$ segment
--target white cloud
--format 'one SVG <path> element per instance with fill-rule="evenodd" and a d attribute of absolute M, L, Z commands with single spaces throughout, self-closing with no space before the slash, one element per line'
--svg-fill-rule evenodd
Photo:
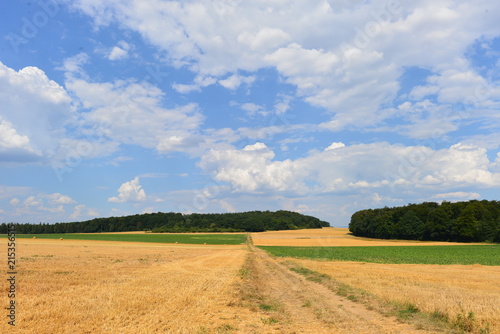
<path fill-rule="evenodd" d="M 118 192 L 118 196 L 109 198 L 108 199 L 109 202 L 119 203 L 126 202 L 141 202 L 146 200 L 146 194 L 144 190 L 141 185 L 138 176 L 132 180 L 124 183 L 119 187 Z"/>
<path fill-rule="evenodd" d="M 124 162 L 130 161 L 135 159 L 134 158 L 127 156 L 119 156 L 114 158 L 108 162 L 106 163 L 112 165 L 116 167 L 118 167 Z"/>
<path fill-rule="evenodd" d="M 126 50 L 119 48 L 121 47 L 114 46 L 116 47 L 113 47 L 108 57 L 109 60 L 118 60 L 126 58 L 128 56 L 128 52 Z"/>
<path fill-rule="evenodd" d="M 237 212 L 236 208 L 227 201 L 223 200 L 218 200 L 218 203 L 222 209 L 226 212 L 228 212 L 232 213 Z"/>
<path fill-rule="evenodd" d="M 455 200 L 453 199 L 468 200 L 477 199 L 481 197 L 480 194 L 473 192 L 465 192 L 461 191 L 459 192 L 441 193 L 435 195 L 431 197 L 435 199 L 448 200 Z"/>
<path fill-rule="evenodd" d="M 13 199 L 13 198 L 25 196 L 29 194 L 33 191 L 32 188 L 28 187 L 11 186 L 7 186 L 3 185 L 0 184 L 0 199 Z"/>
<path fill-rule="evenodd" d="M 23 204 L 26 206 L 37 206 L 41 205 L 41 201 L 37 198 L 35 196 L 31 196 L 27 198 L 23 201 Z"/>
<path fill-rule="evenodd" d="M 130 44 L 126 42 L 122 41 L 120 41 L 117 46 L 114 46 L 111 50 L 108 56 L 108 59 L 113 61 L 116 60 L 121 60 L 127 58 L 129 55 L 129 51 L 131 48 Z"/>
<path fill-rule="evenodd" d="M 429 191 L 429 189 L 449 189 L 465 186 L 496 187 L 500 185 L 500 173 L 495 171 L 485 149 L 471 145 L 456 144 L 447 149 L 434 150 L 424 146 L 411 146 L 407 147 L 380 142 L 371 144 L 361 144 L 346 146 L 341 143 L 334 143 L 322 152 L 314 151 L 309 156 L 292 160 L 276 161 L 274 152 L 262 143 L 246 146 L 243 150 L 232 149 L 208 152 L 202 159 L 199 165 L 206 171 L 211 173 L 216 180 L 229 183 L 234 190 L 242 192 L 273 191 L 284 191 L 300 194 L 306 193 L 313 194 L 363 191 L 363 189 L 395 189 L 409 191 Z"/>
<path fill-rule="evenodd" d="M 237 40 L 239 43 L 247 45 L 250 49 L 255 51 L 264 52 L 268 50 L 272 50 L 287 43 L 291 38 L 289 34 L 280 29 L 264 27 L 255 34 L 245 31 L 238 35 Z"/>
<path fill-rule="evenodd" d="M 148 208 L 144 208 L 142 211 L 142 214 L 147 214 L 152 213 L 156 210 L 155 209 L 154 207 L 146 207 Z"/>
<path fill-rule="evenodd" d="M 202 88 L 210 86 L 216 83 L 217 81 L 216 77 L 211 76 L 198 75 L 194 78 L 193 84 L 184 84 L 174 83 L 171 87 L 181 94 L 187 94 L 193 92 L 197 92 L 201 91 Z"/>
<path fill-rule="evenodd" d="M 34 150 L 31 145 L 30 140 L 27 136 L 21 135 L 12 126 L 9 122 L 3 120 L 0 115 L 0 156 L 5 163 L 5 161 L 14 162 L 20 162 L 34 160 L 38 160 L 41 155 L 41 153 Z"/>
<path fill-rule="evenodd" d="M 119 80 L 114 82 L 100 83 L 95 83 L 72 77 L 67 81 L 66 85 L 80 100 L 84 108 L 91 110 L 84 115 L 86 124 L 93 125 L 98 134 L 118 144 L 134 144 L 149 148 L 153 148 L 162 153 L 166 153 L 196 149 L 201 140 L 198 133 L 203 117 L 195 104 L 189 104 L 171 109 L 164 108 L 162 104 L 163 92 L 158 88 L 150 84 Z"/>
<path fill-rule="evenodd" d="M 3 107 L 0 119 L 0 157 L 3 164 L 22 163 L 39 163 L 51 165 L 57 170 L 67 168 L 67 162 L 100 156 L 108 154 L 116 150 L 116 145 L 109 141 L 101 142 L 102 134 L 95 136 L 89 132 L 90 125 L 83 120 L 77 110 L 77 104 L 69 95 L 65 88 L 48 78 L 43 71 L 35 67 L 29 67 L 16 71 L 0 63 L 0 101 Z M 81 67 L 87 60 L 87 55 L 81 54 L 66 60 L 61 69 L 74 71 L 69 75 L 84 74 Z"/>
<path fill-rule="evenodd" d="M 2 107 L 2 114 L 0 118 L 0 154 L 3 162 L 27 162 L 42 161 L 52 156 L 61 144 L 61 139 L 65 137 L 65 126 L 74 122 L 74 110 L 71 103 L 71 99 L 64 88 L 48 78 L 44 72 L 36 67 L 27 67 L 17 71 L 6 66 L 0 62 L 0 103 Z"/>
<path fill-rule="evenodd" d="M 275 155 L 264 143 L 257 143 L 256 144 L 247 146 L 241 150 L 210 151 L 204 156 L 199 164 L 204 169 L 211 172 L 216 180 L 230 183 L 237 191 L 256 192 L 271 189 L 281 191 L 292 189 L 299 192 L 304 186 L 301 181 L 297 179 L 301 172 L 297 170 L 291 160 L 279 161 L 272 161 Z"/>
<path fill-rule="evenodd" d="M 244 103 L 239 107 L 243 110 L 248 112 L 247 113 L 250 115 L 253 115 L 257 113 L 263 114 L 263 115 L 267 114 L 267 113 L 263 107 L 254 103 Z"/>
<path fill-rule="evenodd" d="M 4 121 L 0 119 L 0 149 L 6 148 L 9 149 L 14 148 L 18 148 L 30 150 L 30 143 L 28 137 L 19 135 L 9 122 Z"/>
<path fill-rule="evenodd" d="M 28 192 L 33 194 L 26 196 L 28 189 L 22 190 L 11 187 L 11 194 L 17 194 L 17 197 L 12 198 L 8 203 L 12 206 L 12 210 L 6 214 L 11 220 L 15 221 L 22 217 L 25 222 L 30 222 L 64 221 L 68 219 L 67 210 L 71 210 L 77 203 L 70 196 L 58 193 L 46 194 L 48 193 L 34 193 L 32 189 Z M 0 195 L 1 193 L 1 187 L 0 188 Z"/>
<path fill-rule="evenodd" d="M 73 75 L 78 74 L 85 75 L 85 73 L 82 66 L 89 62 L 90 58 L 86 53 L 80 53 L 76 55 L 68 58 L 64 60 L 63 65 L 57 69 L 64 71 L 69 75 Z"/>
<path fill-rule="evenodd" d="M 255 76 L 246 76 L 248 77 L 237 75 L 233 75 L 223 80 L 219 80 L 219 84 L 224 87 L 228 89 L 233 90 L 237 89 L 243 83 L 248 85 L 252 84 L 255 80 Z"/>
<path fill-rule="evenodd" d="M 373 126 L 392 116 L 383 106 L 396 98 L 400 85 L 398 80 L 405 68 L 414 66 L 428 69 L 434 73 L 428 84 L 414 89 L 411 95 L 413 99 L 424 98 L 430 94 L 438 94 L 441 102 L 452 103 L 474 93 L 475 85 L 484 83 L 486 79 L 474 72 L 464 56 L 468 48 L 478 39 L 488 40 L 500 34 L 500 29 L 496 21 L 500 8 L 500 4 L 484 0 L 472 3 L 465 1 L 431 1 L 423 0 L 401 3 L 397 1 L 378 2 L 310 0 L 290 5 L 285 1 L 265 2 L 260 1 L 234 2 L 201 0 L 193 2 L 149 0 L 133 0 L 125 3 L 117 1 L 96 3 L 92 0 L 79 0 L 72 4 L 94 19 L 97 26 L 118 22 L 122 26 L 139 33 L 149 42 L 168 53 L 168 62 L 175 66 L 185 65 L 198 75 L 214 77 L 227 89 L 234 89 L 241 84 L 237 74 L 240 70 L 252 72 L 262 68 L 275 67 L 286 82 L 296 86 L 299 97 L 311 104 L 330 110 L 332 119 L 324 124 L 324 128 L 336 131 L 351 126 Z M 174 84 L 175 89 L 184 93 L 204 88 L 199 83 L 189 84 Z"/>
<path fill-rule="evenodd" d="M 76 203 L 73 199 L 66 195 L 63 195 L 59 193 L 53 193 L 55 194 L 48 195 L 48 197 L 53 204 L 74 204 Z"/>
<path fill-rule="evenodd" d="M 76 220 L 83 220 L 97 217 L 99 214 L 96 210 L 89 208 L 82 204 L 75 206 L 73 213 L 70 216 L 71 219 Z"/>
<path fill-rule="evenodd" d="M 332 150 L 345 147 L 346 145 L 344 143 L 340 142 L 334 142 L 324 150 L 327 151 Z"/>

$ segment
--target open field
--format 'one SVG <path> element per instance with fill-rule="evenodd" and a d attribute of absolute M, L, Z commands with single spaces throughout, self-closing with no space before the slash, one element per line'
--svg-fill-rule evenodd
<path fill-rule="evenodd" d="M 195 333 L 216 332 L 221 328 L 229 328 L 238 322 L 239 317 L 245 317 L 245 310 L 227 306 L 237 299 L 234 286 L 239 280 L 239 270 L 243 264 L 246 252 L 245 246 L 164 245 L 143 243 L 70 240 L 42 240 L 18 239 L 18 276 L 17 299 L 18 307 L 16 333 Z M 6 323 L 2 321 L 0 332 L 6 333 Z M 6 302 L 6 294 L 2 294 L 2 304 Z"/>
<path fill-rule="evenodd" d="M 282 266 L 263 251 L 240 245 L 184 245 L 82 240 L 17 239 L 18 266 L 17 308 L 17 324 L 15 333 L 193 333 L 408 333 L 432 333 L 427 331 L 415 331 L 411 326 L 400 323 L 338 296 L 325 288 L 312 283 Z M 12 332 L 4 320 L 0 325 L 0 332 Z M 0 300 L 4 305 L 8 297 L 3 293 Z M 5 249 L 0 249 L 0 255 L 5 257 Z"/>
<path fill-rule="evenodd" d="M 317 247 L 340 246 L 400 246 L 404 245 L 409 246 L 450 245 L 473 245 L 469 243 L 437 242 L 425 241 L 391 240 L 386 240 L 357 237 L 350 234 L 348 228 L 338 228 L 326 227 L 328 228 L 317 229 L 295 230 L 274 231 L 251 233 L 253 243 L 257 246 L 310 246 Z"/>
<path fill-rule="evenodd" d="M 500 266 L 500 245 L 458 245 L 456 246 L 428 246 L 424 247 L 404 246 L 331 247 L 294 247 L 272 246 L 259 246 L 263 249 L 276 256 L 342 261 L 370 262 L 375 263 L 408 264 L 439 264 L 443 265 L 458 264 L 477 264 L 493 266 Z"/>
<path fill-rule="evenodd" d="M 464 327 L 480 333 L 479 329 L 490 328 L 482 333 L 499 333 L 500 266 L 383 264 L 274 257 L 254 246 L 96 240 L 95 236 L 155 236 L 152 233 L 93 234 L 93 240 L 22 238 L 18 235 L 16 248 L 18 279 L 16 332 L 0 322 L 0 333 L 460 333 L 460 330 L 443 327 L 438 332 L 435 324 L 408 324 L 395 312 L 387 315 L 363 300 L 372 298 L 415 306 L 415 309 L 448 318 L 452 324 L 460 316 Z M 300 266 L 332 277 L 336 282 L 369 292 L 359 300 L 349 295 L 342 295 L 323 282 L 311 281 L 294 267 Z M 306 230 L 301 238 L 346 236 L 340 229 Z M 182 235 L 206 239 L 207 236 L 238 236 L 234 234 L 159 234 L 161 237 Z M 436 247 L 408 247 L 415 254 Z M 288 231 L 293 237 L 288 240 L 315 240 L 301 239 L 300 231 Z M 454 246 L 458 257 L 460 249 L 498 246 Z M 6 258 L 7 247 L 0 247 L 0 257 Z M 6 305 L 7 293 L 0 295 L 0 302 Z M 380 247 L 393 250 L 393 258 L 400 247 Z M 374 241 L 356 240 L 372 245 Z M 474 320 L 467 316 L 473 311 Z"/>
<path fill-rule="evenodd" d="M 33 239 L 34 237 L 37 239 L 51 239 L 90 240 L 138 242 L 167 243 L 194 244 L 223 245 L 237 245 L 245 243 L 246 239 L 246 234 L 192 234 L 151 233 L 74 233 L 76 234 L 68 233 L 66 234 L 18 234 L 16 238 Z"/>

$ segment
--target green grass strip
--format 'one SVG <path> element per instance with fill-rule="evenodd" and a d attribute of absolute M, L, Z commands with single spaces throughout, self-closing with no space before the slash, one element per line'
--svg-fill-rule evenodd
<path fill-rule="evenodd" d="M 245 243 L 246 239 L 246 234 L 172 234 L 168 233 L 162 234 L 109 234 L 102 233 L 90 234 L 67 234 L 17 234 L 16 238 L 31 238 L 35 237 L 38 239 L 55 239 L 88 240 L 116 241 L 135 242 L 169 243 L 192 244 L 225 245 L 236 245 Z"/>
<path fill-rule="evenodd" d="M 323 259 L 335 261 L 347 261 L 380 263 L 407 264 L 438 264 L 442 265 L 459 264 L 467 265 L 478 264 L 492 266 L 500 266 L 500 245 L 466 245 L 464 246 L 387 246 L 345 247 L 295 247 L 273 246 L 258 246 L 276 256 L 315 259 Z"/>

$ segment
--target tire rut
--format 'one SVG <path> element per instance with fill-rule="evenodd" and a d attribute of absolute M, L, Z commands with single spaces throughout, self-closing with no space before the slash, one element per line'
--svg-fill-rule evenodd
<path fill-rule="evenodd" d="M 266 301 L 280 306 L 280 311 L 277 312 L 280 319 L 279 323 L 273 326 L 268 333 L 371 333 L 438 333 L 432 331 L 418 330 L 410 325 L 399 322 L 396 318 L 384 316 L 374 310 L 369 310 L 363 305 L 352 301 L 338 295 L 322 284 L 310 281 L 297 273 L 293 272 L 273 258 L 264 251 L 251 246 L 250 256 L 252 263 L 252 268 L 255 272 L 255 280 L 256 288 Z"/>

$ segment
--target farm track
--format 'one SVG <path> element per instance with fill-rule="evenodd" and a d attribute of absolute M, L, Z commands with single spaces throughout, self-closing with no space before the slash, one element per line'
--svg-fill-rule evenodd
<path fill-rule="evenodd" d="M 296 273 L 291 271 L 284 265 L 261 250 L 252 247 L 251 258 L 248 265 L 255 275 L 253 283 L 265 301 L 279 309 L 276 316 L 280 321 L 269 329 L 268 333 L 382 333 L 438 333 L 430 331 L 418 330 L 407 324 L 401 323 L 394 318 L 384 316 L 374 311 L 366 309 L 362 304 L 356 303 L 338 295 L 323 285 L 308 280 Z"/>

